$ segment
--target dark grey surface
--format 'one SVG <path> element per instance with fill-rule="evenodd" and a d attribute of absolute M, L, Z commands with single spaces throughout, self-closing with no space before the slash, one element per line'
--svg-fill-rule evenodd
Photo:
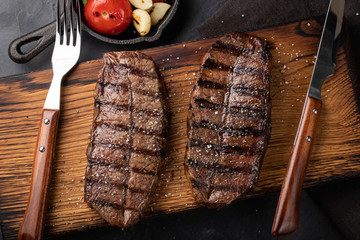
<path fill-rule="evenodd" d="M 138 240 L 153 239 L 183 239 L 206 240 L 237 240 L 276 239 L 271 236 L 271 223 L 275 210 L 277 198 L 277 194 L 271 194 L 264 197 L 239 202 L 234 204 L 219 211 L 217 210 L 199 209 L 171 215 L 142 220 L 135 227 L 124 230 L 109 227 L 101 229 L 66 236 L 66 239 L 120 239 L 127 240 L 134 239 Z M 296 240 L 310 239 L 339 240 L 344 238 L 341 235 L 321 211 L 316 206 L 308 195 L 304 193 L 302 200 L 306 208 L 301 211 L 300 227 L 305 230 L 296 233 L 290 237 L 282 238 L 285 240 L 291 239 Z M 313 212 L 310 216 L 304 210 Z M 62 236 L 56 239 L 64 239 Z"/>
<path fill-rule="evenodd" d="M 335 183 L 307 189 L 307 191 L 314 201 L 336 227 L 340 230 L 347 239 L 360 239 L 360 228 L 359 230 L 360 222 L 360 183 L 359 179 L 355 179 L 344 182 Z"/>
<path fill-rule="evenodd" d="M 258 0 L 244 0 L 240 1 L 234 0 L 229 0 L 220 11 L 205 23 L 199 27 L 201 34 L 205 37 L 227 33 L 228 30 L 233 31 L 247 31 L 262 28 L 273 25 L 280 25 L 286 23 L 308 18 L 311 16 L 318 16 L 326 13 L 329 1 L 327 0 L 321 0 L 313 1 L 309 0 L 297 1 L 292 1 L 291 3 L 287 0 L 268 1 Z M 238 24 L 233 24 L 235 19 Z"/>
<path fill-rule="evenodd" d="M 139 222 L 135 227 L 125 230 L 109 227 L 68 234 L 57 239 L 193 239 L 238 239 L 273 239 L 270 232 L 273 217 L 277 202 L 278 192 L 264 197 L 237 202 L 226 208 L 219 210 L 198 209 L 181 213 L 146 219 Z M 284 239 L 322 239 L 326 240 L 351 239 L 360 239 L 359 217 L 360 213 L 360 179 L 321 186 L 303 191 L 300 213 L 300 219 L 299 230 L 293 235 Z M 52 46 L 28 63 L 23 65 L 13 63 L 7 56 L 7 47 L 12 40 L 24 34 L 52 21 L 55 17 L 54 7 L 56 0 L 0 0 L 0 76 L 4 76 L 51 68 L 50 62 Z M 213 15 L 227 0 L 181 0 L 178 12 L 174 19 L 164 31 L 162 36 L 157 42 L 139 44 L 132 46 L 119 46 L 102 42 L 85 33 L 83 37 L 82 51 L 80 61 L 84 61 L 99 58 L 105 51 L 122 50 L 134 50 L 202 38 L 197 28 Z M 256 14 L 257 10 L 264 11 L 264 4 L 278 4 L 279 0 L 244 0 L 240 1 L 229 0 L 228 6 L 232 6 L 225 11 L 219 12 L 222 16 L 237 13 L 243 14 L 246 8 L 256 21 L 262 21 L 270 16 Z M 347 0 L 347 13 L 348 23 L 352 31 L 352 42 L 356 45 L 360 39 L 359 23 L 360 17 L 355 14 L 360 11 L 357 1 Z M 207 25 L 207 29 L 220 29 L 218 20 Z M 275 13 L 282 17 L 287 14 L 287 8 L 283 8 L 282 12 L 278 11 Z M 326 9 L 313 9 L 310 14 L 326 12 Z M 359 47 L 355 46 L 355 55 L 360 56 Z M 233 26 L 245 25 L 245 21 L 240 24 L 233 24 Z M 282 1 L 286 5 L 293 1 Z M 252 23 L 249 19 L 248 26 Z M 324 2 L 318 5 L 323 6 Z"/>

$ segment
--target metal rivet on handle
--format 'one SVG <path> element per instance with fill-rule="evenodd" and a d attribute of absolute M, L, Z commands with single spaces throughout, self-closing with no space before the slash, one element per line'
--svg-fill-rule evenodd
<path fill-rule="evenodd" d="M 39 149 L 40 152 L 44 152 L 45 151 L 45 147 L 41 146 Z"/>
<path fill-rule="evenodd" d="M 46 118 L 44 121 L 44 122 L 46 125 L 50 123 L 50 120 Z"/>
<path fill-rule="evenodd" d="M 318 113 L 318 110 L 315 108 L 314 107 L 313 112 L 315 115 Z"/>
<path fill-rule="evenodd" d="M 311 142 L 311 137 L 309 136 L 305 139 L 309 142 Z"/>

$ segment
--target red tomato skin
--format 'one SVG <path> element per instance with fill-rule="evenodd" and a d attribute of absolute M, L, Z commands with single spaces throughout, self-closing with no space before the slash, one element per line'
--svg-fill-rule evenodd
<path fill-rule="evenodd" d="M 85 6 L 84 14 L 86 21 L 90 27 L 99 33 L 110 35 L 117 35 L 126 29 L 127 29 L 131 22 L 132 18 L 132 8 L 128 0 L 88 0 Z"/>

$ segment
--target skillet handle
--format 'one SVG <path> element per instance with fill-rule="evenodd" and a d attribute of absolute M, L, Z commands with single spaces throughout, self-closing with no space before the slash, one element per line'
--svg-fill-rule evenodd
<path fill-rule="evenodd" d="M 8 52 L 9 56 L 14 62 L 19 63 L 25 63 L 29 61 L 37 55 L 55 41 L 56 21 L 54 21 L 49 24 L 36 30 L 18 38 L 12 41 L 9 46 Z M 22 52 L 21 47 L 31 42 L 36 42 L 34 46 L 27 52 Z"/>

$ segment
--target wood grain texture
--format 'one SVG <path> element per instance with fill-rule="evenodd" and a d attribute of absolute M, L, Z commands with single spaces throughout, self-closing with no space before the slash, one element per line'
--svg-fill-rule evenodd
<path fill-rule="evenodd" d="M 57 127 L 60 113 L 59 110 L 47 109 L 43 109 L 39 126 L 38 135 L 35 149 L 33 154 L 34 156 L 31 181 L 29 197 L 27 207 L 25 213 L 18 235 L 18 239 L 27 240 L 38 240 L 42 238 L 45 221 L 45 217 L 47 202 L 48 191 L 51 175 L 50 177 L 52 161 L 54 156 L 55 150 Z"/>
<path fill-rule="evenodd" d="M 272 234 L 276 237 L 280 237 L 288 235 L 296 231 L 298 226 L 301 193 L 306 171 L 311 154 L 321 111 L 322 101 L 311 97 L 307 96 L 305 101 L 304 108 L 302 112 L 302 116 L 300 120 L 299 127 L 290 156 L 289 162 L 280 194 L 272 228 Z"/>
<path fill-rule="evenodd" d="M 256 189 L 246 197 L 253 197 L 280 190 L 312 72 L 322 27 L 314 20 L 302 22 L 250 32 L 268 40 L 273 58 L 272 62 L 273 66 L 271 85 L 272 107 L 272 131 L 270 144 L 262 167 Z M 93 94 L 98 73 L 103 64 L 100 60 L 79 64 L 64 82 L 62 96 L 62 111 L 60 119 L 56 152 L 53 167 L 45 232 L 47 237 L 69 231 L 104 225 L 104 221 L 83 202 L 83 191 L 86 160 L 86 148 L 88 143 L 93 111 Z M 0 94 L 0 209 L 4 233 L 7 239 L 15 239 L 24 213 L 29 192 L 33 152 L 41 111 L 50 82 L 51 70 L 23 75 L 12 76 L 1 79 Z M 185 177 L 183 165 L 187 140 L 186 135 L 186 120 L 189 103 L 189 95 L 197 76 L 202 58 L 215 39 L 209 39 L 189 43 L 144 50 L 143 52 L 150 55 L 159 66 L 167 86 L 169 96 L 168 101 L 172 113 L 165 166 L 161 179 L 153 199 L 146 213 L 149 217 L 156 214 L 182 211 L 198 207 L 193 200 L 189 183 Z M 334 180 L 360 175 L 360 149 L 357 145 L 360 141 L 360 113 L 359 84 L 357 79 L 351 77 L 349 57 L 346 45 L 339 48 L 336 75 L 326 81 L 323 87 L 323 105 L 316 139 L 303 186 L 307 187 Z"/>

